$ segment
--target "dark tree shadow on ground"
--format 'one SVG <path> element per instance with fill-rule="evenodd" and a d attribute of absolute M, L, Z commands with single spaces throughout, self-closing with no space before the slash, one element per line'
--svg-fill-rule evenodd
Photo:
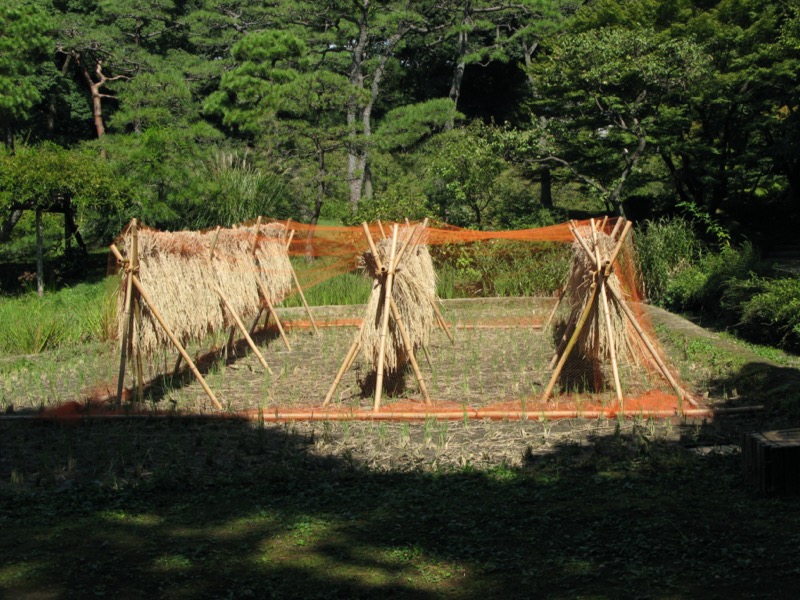
<path fill-rule="evenodd" d="M 261 426 L 234 419 L 147 419 L 108 421 L 0 421 L 0 596 L 11 598 L 439 598 L 794 598 L 800 578 L 800 505 L 794 500 L 760 498 L 741 481 L 738 455 L 700 454 L 650 434 L 646 420 L 577 441 L 565 437 L 542 452 L 530 446 L 516 469 L 501 463 L 482 471 L 466 466 L 421 470 L 399 443 L 395 449 L 400 470 L 369 470 L 349 449 L 330 455 L 335 442 L 328 424 Z M 707 424 L 675 423 L 680 438 L 703 444 Z M 380 451 L 380 428 L 352 433 L 352 450 L 373 442 Z M 528 428 L 532 440 L 547 435 L 547 423 L 496 423 L 496 427 Z"/>

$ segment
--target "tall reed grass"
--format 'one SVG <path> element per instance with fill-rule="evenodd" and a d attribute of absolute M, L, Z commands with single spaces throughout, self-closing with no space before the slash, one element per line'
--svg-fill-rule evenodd
<path fill-rule="evenodd" d="M 116 281 L 110 278 L 96 283 L 78 285 L 47 294 L 41 298 L 34 293 L 21 296 L 0 298 L 0 355 L 34 354 L 66 345 L 75 345 L 91 341 L 105 341 L 112 338 L 114 330 L 114 294 Z"/>

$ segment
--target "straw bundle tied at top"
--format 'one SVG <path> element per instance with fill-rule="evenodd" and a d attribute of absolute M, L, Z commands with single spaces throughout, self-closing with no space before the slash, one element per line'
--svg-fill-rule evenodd
<path fill-rule="evenodd" d="M 253 233 L 243 229 L 226 229 L 204 232 L 161 232 L 144 228 L 139 233 L 139 278 L 168 324 L 182 344 L 202 341 L 206 335 L 232 325 L 235 321 L 224 307 L 217 289 L 222 291 L 233 309 L 242 319 L 256 314 L 262 304 L 256 278 L 260 277 L 269 291 L 282 298 L 288 286 L 284 280 L 291 274 L 281 261 L 289 262 L 284 242 L 262 242 L 253 257 Z M 136 334 L 131 341 L 133 348 L 149 358 L 162 348 L 172 346 L 169 338 L 143 301 L 141 324 L 136 327 Z M 118 325 L 120 334 L 125 325 L 123 315 L 124 294 L 120 294 Z M 133 237 L 128 232 L 121 241 L 125 252 L 129 257 Z"/>
<path fill-rule="evenodd" d="M 397 267 L 392 287 L 392 294 L 414 349 L 429 343 L 430 334 L 435 322 L 433 303 L 438 301 L 436 294 L 436 275 L 427 245 L 412 240 L 412 244 L 403 255 Z M 369 250 L 362 255 L 359 265 L 367 275 L 375 279 L 365 311 L 364 323 L 360 339 L 364 357 L 373 364 L 377 365 L 384 303 L 383 279 L 377 268 L 376 260 Z M 405 366 L 409 359 L 397 323 L 391 317 L 384 354 L 385 366 L 388 370 L 395 371 Z M 383 266 L 388 269 L 391 246 L 391 238 L 380 240 L 376 245 Z M 399 249 L 414 229 L 407 227 L 400 231 L 397 245 Z"/>
<path fill-rule="evenodd" d="M 633 349 L 639 346 L 633 330 L 629 325 L 623 312 L 611 293 L 606 292 L 611 320 L 611 337 L 606 327 L 602 304 L 602 299 L 598 296 L 592 308 L 586 325 L 582 330 L 577 342 L 577 351 L 585 357 L 607 361 L 610 357 L 610 346 L 614 343 L 618 358 L 638 363 L 639 356 Z M 596 268 L 592 260 L 578 240 L 574 240 L 572 247 L 573 257 L 567 286 L 570 305 L 569 323 L 576 324 L 592 296 L 593 285 L 600 282 L 595 275 Z M 601 231 L 595 232 L 601 263 L 610 258 L 616 244 L 614 239 Z M 576 232 L 583 240 L 592 253 L 596 254 L 594 238 L 590 227 L 579 227 Z M 620 298 L 624 298 L 623 288 L 617 275 L 613 270 L 605 281 L 605 285 L 615 290 Z"/>

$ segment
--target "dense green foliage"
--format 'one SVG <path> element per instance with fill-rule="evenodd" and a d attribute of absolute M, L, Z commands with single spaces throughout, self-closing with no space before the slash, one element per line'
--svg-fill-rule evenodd
<path fill-rule="evenodd" d="M 387 1 L 281 0 L 265 3 L 210 0 L 187 2 L 140 0 L 14 0 L 0 11 L 0 107 L 7 150 L 0 159 L 0 261 L 32 231 L 24 212 L 51 209 L 57 200 L 74 212 L 85 240 L 106 243 L 131 216 L 161 228 L 204 227 L 235 222 L 260 214 L 306 221 L 416 218 L 430 216 L 467 227 L 498 228 L 537 226 L 588 214 L 617 213 L 639 221 L 683 214 L 703 242 L 735 246 L 746 238 L 759 245 L 789 237 L 800 224 L 800 112 L 800 5 L 799 1 L 717 0 L 710 2 L 639 0 L 523 0 L 512 3 L 488 0 Z M 703 252 L 685 237 L 661 240 L 660 244 L 680 243 L 673 265 L 643 254 L 653 300 L 685 306 L 704 303 L 691 289 L 691 271 L 675 284 L 669 280 Z M 45 218 L 45 239 L 59 233 L 56 219 Z"/>

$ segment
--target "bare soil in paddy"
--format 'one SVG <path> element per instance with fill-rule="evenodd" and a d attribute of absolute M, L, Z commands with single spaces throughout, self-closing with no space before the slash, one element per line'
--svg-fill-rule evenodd
<path fill-rule="evenodd" d="M 534 414 L 547 410 L 575 409 L 586 410 L 615 404 L 610 383 L 600 385 L 599 390 L 592 381 L 591 368 L 572 362 L 567 365 L 550 402 L 539 401 L 552 373 L 548 366 L 554 352 L 554 330 L 542 328 L 555 301 L 548 298 L 501 298 L 445 301 L 444 312 L 454 338 L 452 344 L 443 330 L 435 329 L 427 353 L 418 351 L 417 358 L 436 410 L 460 412 L 478 409 L 521 410 Z M 319 408 L 354 338 L 363 313 L 361 306 L 317 307 L 313 312 L 320 325 L 320 336 L 315 336 L 302 309 L 287 309 L 280 311 L 292 351 L 287 350 L 273 326 L 259 332 L 256 339 L 273 373 L 268 373 L 241 339 L 229 355 L 217 351 L 198 356 L 210 386 L 227 411 L 259 410 L 268 413 Z M 147 368 L 149 385 L 146 394 L 152 408 L 197 413 L 214 411 L 210 400 L 185 366 L 178 376 L 162 376 L 171 371 L 177 354 L 155 359 Z M 350 369 L 344 374 L 329 409 L 342 412 L 370 409 L 373 403 L 375 374 L 361 353 Z M 621 375 L 625 392 L 631 403 L 644 394 L 655 402 L 654 408 L 675 408 L 676 401 L 665 382 L 640 365 L 622 364 Z M 401 372 L 387 373 L 382 408 L 389 412 L 422 410 L 423 397 L 410 365 Z M 609 368 L 602 374 L 606 382 L 612 382 Z"/>

